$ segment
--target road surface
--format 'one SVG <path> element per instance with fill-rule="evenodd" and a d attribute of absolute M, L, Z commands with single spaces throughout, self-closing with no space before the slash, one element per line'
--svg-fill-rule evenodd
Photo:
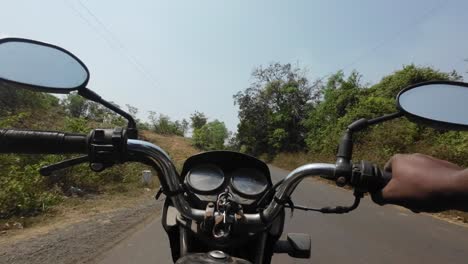
<path fill-rule="evenodd" d="M 293 232 L 310 234 L 312 238 L 312 255 L 310 259 L 294 259 L 282 254 L 274 256 L 272 263 L 402 263 L 468 263 L 468 228 L 440 220 L 425 214 L 414 214 L 404 209 L 393 206 L 377 206 L 367 196 L 362 201 L 358 209 L 346 215 L 325 215 L 308 212 L 295 211 L 293 219 L 287 216 L 285 229 L 284 233 Z M 160 222 L 160 218 L 157 218 L 109 251 L 103 254 L 99 260 L 99 264 L 142 263 L 171 263 L 169 244 Z M 318 207 L 351 204 L 353 199 L 352 193 L 334 186 L 311 180 L 304 180 L 292 197 L 296 204 Z M 274 182 L 286 176 L 287 171 L 270 166 Z"/>

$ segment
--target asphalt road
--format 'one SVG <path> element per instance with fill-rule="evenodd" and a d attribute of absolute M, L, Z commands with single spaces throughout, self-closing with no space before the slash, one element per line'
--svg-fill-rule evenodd
<path fill-rule="evenodd" d="M 312 255 L 310 259 L 294 259 L 286 255 L 276 255 L 271 263 L 400 263 L 468 263 L 468 228 L 437 219 L 431 216 L 423 214 L 416 214 L 401 208 L 393 206 L 379 206 L 374 204 L 366 196 L 357 210 L 345 215 L 325 215 L 308 212 L 295 211 L 293 218 L 287 217 L 284 233 L 307 233 L 311 235 L 312 241 Z M 142 263 L 171 263 L 170 256 L 169 244 L 160 222 L 160 218 L 157 218 L 106 253 L 99 260 L 99 264 Z M 305 180 L 297 189 L 293 196 L 295 203 L 316 207 L 340 205 L 346 205 L 352 202 L 353 197 L 351 192 L 326 184 L 311 180 Z M 283 178 L 287 175 L 287 171 L 271 167 L 273 182 Z"/>

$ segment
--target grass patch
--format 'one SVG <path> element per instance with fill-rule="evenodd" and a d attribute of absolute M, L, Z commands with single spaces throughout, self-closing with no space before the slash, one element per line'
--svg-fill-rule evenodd
<path fill-rule="evenodd" d="M 299 152 L 295 153 L 280 153 L 273 158 L 271 162 L 274 165 L 285 169 L 292 170 L 296 168 L 305 164 L 312 163 L 322 162 L 329 163 L 334 163 L 335 161 L 334 157 L 330 156 L 314 154 L 308 153 Z"/>
<path fill-rule="evenodd" d="M 191 140 L 180 136 L 170 135 L 162 135 L 150 132 L 151 131 L 142 131 L 140 135 L 142 139 L 151 142 L 165 150 L 169 155 L 175 164 L 177 169 L 180 171 L 184 163 L 187 158 L 193 155 L 202 152 L 193 146 Z"/>

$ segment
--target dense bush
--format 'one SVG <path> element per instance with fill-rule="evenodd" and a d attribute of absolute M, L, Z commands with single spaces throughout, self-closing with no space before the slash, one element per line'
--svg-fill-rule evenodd
<path fill-rule="evenodd" d="M 302 122 L 312 106 L 312 101 L 317 99 L 319 95 L 314 89 L 317 86 L 312 85 L 305 76 L 302 70 L 289 64 L 284 64 L 274 63 L 265 68 L 261 67 L 256 68 L 252 73 L 252 77 L 253 81 L 249 88 L 234 95 L 235 104 L 239 106 L 239 121 L 237 133 L 237 143 L 241 151 L 256 155 L 264 153 L 273 153 L 283 151 L 298 151 L 304 148 L 304 136 L 306 131 Z"/>
<path fill-rule="evenodd" d="M 0 168 L 1 172 L 0 181 L 0 218 L 4 218 L 16 215 L 33 215 L 39 212 L 47 209 L 61 200 L 61 190 L 53 186 L 49 186 L 44 178 L 38 174 L 38 169 L 46 163 L 42 162 L 27 164 L 23 163 L 30 163 L 18 156 L 12 155 L 0 157 Z"/>
<path fill-rule="evenodd" d="M 421 82 L 433 80 L 462 80 L 456 72 L 442 72 L 429 67 L 421 67 L 413 65 L 409 65 L 385 77 L 379 82 L 372 86 L 362 83 L 362 76 L 356 72 L 352 72 L 347 78 L 342 71 L 329 77 L 325 84 L 317 83 L 313 86 L 319 90 L 303 96 L 313 99 L 307 103 L 298 101 L 286 100 L 307 106 L 305 115 L 295 122 L 303 125 L 305 129 L 299 134 L 303 136 L 304 143 L 291 149 L 284 145 L 291 144 L 282 140 L 285 136 L 299 128 L 292 126 L 286 126 L 269 121 L 275 113 L 281 113 L 280 109 L 288 109 L 284 114 L 293 115 L 294 111 L 289 108 L 279 108 L 264 99 L 271 86 L 279 81 L 272 79 L 238 94 L 235 98 L 240 107 L 239 117 L 241 122 L 238 127 L 237 141 L 241 150 L 256 155 L 273 151 L 275 155 L 281 152 L 308 152 L 307 158 L 318 157 L 322 160 L 333 161 L 339 139 L 347 126 L 354 121 L 361 118 L 371 118 L 395 112 L 395 97 L 400 90 L 410 85 Z M 354 159 L 366 159 L 383 164 L 392 154 L 399 153 L 420 152 L 450 160 L 461 165 L 468 166 L 468 132 L 439 131 L 409 122 L 404 118 L 373 126 L 357 134 L 355 138 L 355 152 Z M 293 160 L 298 157 L 292 154 L 280 154 L 280 160 Z M 289 95 L 283 93 L 277 93 L 283 99 Z M 254 89 L 254 97 L 249 90 Z M 258 113 L 267 113 L 260 117 Z"/>
<path fill-rule="evenodd" d="M 194 129 L 192 138 L 194 146 L 200 149 L 205 150 L 220 150 L 224 149 L 224 143 L 228 136 L 228 131 L 224 123 L 216 120 L 205 124 L 199 128 Z"/>
<path fill-rule="evenodd" d="M 171 135 L 184 136 L 188 129 L 189 124 L 187 120 L 183 119 L 182 121 L 176 120 L 177 121 L 172 121 L 169 116 L 162 114 L 157 115 L 156 112 L 151 111 L 149 116 L 150 124 L 150 129 L 159 134 L 166 135 Z"/>
<path fill-rule="evenodd" d="M 138 164 L 127 164 L 113 167 L 99 173 L 92 172 L 87 165 L 76 166 L 68 169 L 58 171 L 47 177 L 41 176 L 38 172 L 40 167 L 73 157 L 69 155 L 0 155 L 0 218 L 7 218 L 13 216 L 23 216 L 34 215 L 48 209 L 62 200 L 65 195 L 71 195 L 71 190 L 79 189 L 87 193 L 98 193 L 110 190 L 117 184 L 138 185 L 143 167 Z M 56 97 L 46 94 L 38 93 L 6 87 L 0 87 L 0 128 L 18 128 L 66 131 L 70 132 L 87 133 L 94 127 L 111 127 L 123 125 L 123 119 L 97 104 L 85 101 L 72 94 L 61 101 Z"/>

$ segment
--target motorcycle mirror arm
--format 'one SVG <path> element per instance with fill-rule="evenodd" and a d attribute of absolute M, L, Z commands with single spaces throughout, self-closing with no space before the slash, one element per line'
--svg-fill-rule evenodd
<path fill-rule="evenodd" d="M 127 124 L 127 135 L 129 139 L 137 139 L 138 137 L 138 130 L 136 124 L 136 122 L 132 116 L 128 113 L 116 106 L 109 102 L 105 100 L 100 96 L 96 93 L 89 89 L 85 87 L 78 89 L 78 94 L 89 100 L 102 104 L 102 105 L 120 115 L 126 119 L 127 119 L 128 123 Z"/>
<path fill-rule="evenodd" d="M 398 118 L 403 116 L 405 114 L 400 111 L 390 114 L 384 115 L 380 117 L 369 119 L 363 118 L 355 121 L 348 126 L 345 132 L 342 137 L 338 146 L 336 166 L 336 182 L 338 186 L 344 186 L 348 181 L 349 175 L 352 170 L 352 166 L 351 162 L 354 142 L 353 139 L 353 134 L 357 132 L 361 131 L 370 126 Z"/>

